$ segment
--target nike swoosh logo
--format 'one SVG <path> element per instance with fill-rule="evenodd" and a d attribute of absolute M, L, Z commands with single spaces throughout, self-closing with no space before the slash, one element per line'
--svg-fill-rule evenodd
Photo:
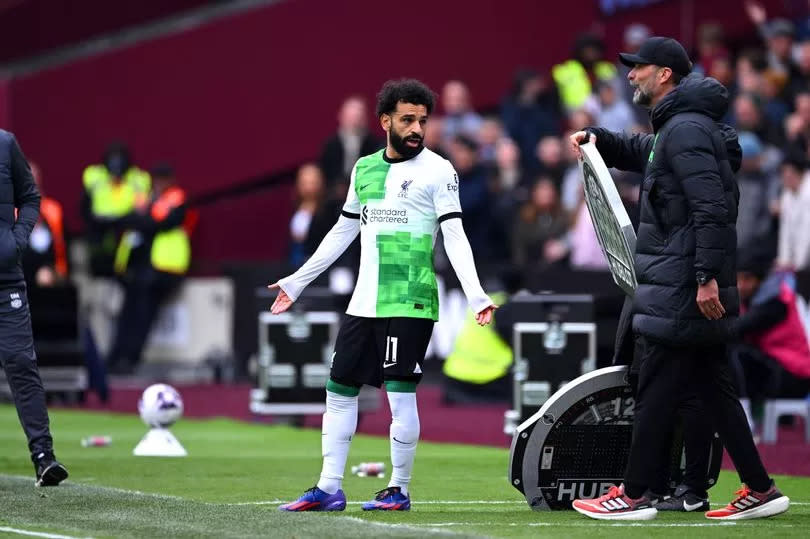
<path fill-rule="evenodd" d="M 370 185 L 372 184 L 366 184 L 361 186 L 358 189 L 358 191 L 362 191 L 363 190 Z"/>
<path fill-rule="evenodd" d="M 404 442 L 403 442 L 399 440 L 395 437 L 391 438 L 398 443 L 399 443 L 403 445 L 412 445 L 412 443 Z"/>
<path fill-rule="evenodd" d="M 694 511 L 702 507 L 704 502 L 699 502 L 695 504 L 690 504 L 685 501 L 684 500 L 683 504 L 685 511 Z"/>
<path fill-rule="evenodd" d="M 394 363 L 385 363 L 383 364 L 383 368 L 387 368 L 396 365 L 396 362 L 392 362 Z"/>

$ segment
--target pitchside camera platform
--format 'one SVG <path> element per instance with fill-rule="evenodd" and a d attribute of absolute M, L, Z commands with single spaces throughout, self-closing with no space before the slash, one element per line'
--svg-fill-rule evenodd
<path fill-rule="evenodd" d="M 570 509 L 572 500 L 579 498 L 593 498 L 603 495 L 610 487 L 621 482 L 627 462 L 631 438 L 635 401 L 626 379 L 627 366 L 616 366 L 593 371 L 574 380 L 552 396 L 536 413 L 518 426 L 511 443 L 509 477 L 513 486 L 522 493 L 533 511 Z M 682 477 L 685 464 L 682 436 L 677 431 L 674 437 L 670 473 L 670 487 L 677 485 Z M 722 444 L 716 436 L 711 448 L 709 478 L 710 486 L 716 482 L 722 458 Z"/>

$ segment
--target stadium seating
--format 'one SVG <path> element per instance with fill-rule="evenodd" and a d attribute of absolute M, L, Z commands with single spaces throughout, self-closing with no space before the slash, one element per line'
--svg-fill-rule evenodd
<path fill-rule="evenodd" d="M 770 444 L 776 443 L 778 430 L 779 419 L 781 416 L 790 415 L 802 417 L 805 425 L 805 441 L 810 444 L 810 395 L 805 399 L 776 399 L 766 401 L 764 409 L 763 436 L 763 442 Z"/>

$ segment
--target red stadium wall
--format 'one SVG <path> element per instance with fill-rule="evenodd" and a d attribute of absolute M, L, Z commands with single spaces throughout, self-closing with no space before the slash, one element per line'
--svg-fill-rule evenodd
<path fill-rule="evenodd" d="M 128 2 L 104 0 L 7 0 L 0 3 L 0 62 L 5 62 L 45 52 L 49 50 L 133 25 L 139 24 L 191 8 L 206 4 L 207 0 L 156 0 L 137 2 Z"/>
<path fill-rule="evenodd" d="M 10 92 L 9 87 L 10 85 L 8 81 L 0 79 L 0 127 L 10 126 L 10 107 L 11 105 L 9 97 Z"/>
<path fill-rule="evenodd" d="M 73 230 L 79 227 L 78 205 L 82 167 L 98 160 L 106 143 L 116 137 L 129 142 L 137 162 L 146 166 L 163 159 L 175 164 L 181 182 L 193 196 L 294 166 L 317 155 L 322 140 L 334 129 L 337 106 L 347 94 L 360 93 L 370 98 L 386 78 L 416 76 L 436 88 L 452 77 L 469 82 L 478 105 L 493 105 L 502 97 L 517 66 L 546 67 L 567 57 L 573 37 L 601 18 L 595 1 L 568 3 L 533 0 L 477 0 L 414 1 L 406 4 L 381 3 L 375 0 L 289 0 L 227 18 L 188 31 L 10 81 L 5 98 L 12 105 L 0 122 L 17 133 L 25 152 L 42 166 L 47 191 L 65 203 L 68 223 Z M 195 240 L 195 256 L 206 260 L 279 258 L 284 254 L 290 210 L 288 186 L 204 206 Z M 687 2 L 668 1 L 600 21 L 613 51 L 617 50 L 625 24 L 643 19 L 658 33 L 688 35 L 695 20 L 720 20 L 731 34 L 749 27 L 737 1 Z"/>

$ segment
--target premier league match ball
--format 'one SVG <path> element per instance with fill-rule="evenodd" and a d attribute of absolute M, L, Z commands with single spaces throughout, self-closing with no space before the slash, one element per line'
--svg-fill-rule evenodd
<path fill-rule="evenodd" d="M 145 389 L 138 403 L 138 410 L 141 418 L 149 427 L 156 428 L 167 428 L 179 420 L 183 412 L 183 402 L 181 397 L 175 388 L 165 384 L 154 384 Z"/>

